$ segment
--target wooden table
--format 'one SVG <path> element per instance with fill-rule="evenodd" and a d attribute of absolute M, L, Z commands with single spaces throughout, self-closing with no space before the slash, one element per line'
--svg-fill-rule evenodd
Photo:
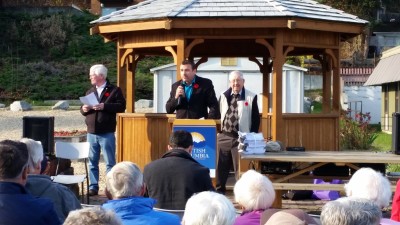
<path fill-rule="evenodd" d="M 290 179 L 294 180 L 294 179 L 299 178 L 301 174 L 308 173 L 317 168 L 329 163 L 334 163 L 339 166 L 347 166 L 356 170 L 360 168 L 354 164 L 361 163 L 400 163 L 400 155 L 396 155 L 392 153 L 368 151 L 307 151 L 303 152 L 291 151 L 283 151 L 281 152 L 269 152 L 262 154 L 253 154 L 249 155 L 245 154 L 240 154 L 239 167 L 239 171 L 245 171 L 242 164 L 246 161 L 254 161 L 258 162 L 262 161 L 273 162 L 282 162 L 309 163 L 305 167 L 297 171 L 290 172 L 290 173 L 283 175 L 276 179 L 272 179 L 274 187 L 277 192 L 276 200 L 274 206 L 277 207 L 281 207 L 281 190 L 343 190 L 343 184 L 316 185 L 311 183 L 289 182 Z"/>

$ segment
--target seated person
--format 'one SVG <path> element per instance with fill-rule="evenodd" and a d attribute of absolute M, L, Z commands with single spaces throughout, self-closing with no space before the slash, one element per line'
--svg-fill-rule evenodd
<path fill-rule="evenodd" d="M 309 225 L 313 224 L 317 224 L 319 223 L 312 218 L 312 217 L 302 210 L 300 209 L 272 209 L 272 208 L 264 211 L 261 217 L 261 222 L 260 224 L 264 225 L 281 224 L 285 224 L 285 222 L 287 222 L 286 224 L 292 224 L 288 222 L 293 222 L 293 224 L 297 224 L 296 220 L 302 222 L 298 224 L 305 224 Z M 287 220 L 280 220 L 285 217 L 289 219 Z M 278 216 L 275 215 L 278 214 Z"/>
<path fill-rule="evenodd" d="M 345 186 L 346 196 L 351 197 L 364 198 L 372 201 L 376 203 L 381 209 L 385 207 L 389 206 L 392 194 L 390 181 L 384 176 L 380 173 L 370 168 L 361 168 L 355 172 L 349 181 Z M 385 218 L 382 217 L 381 224 L 400 224 L 400 222 Z"/>
<path fill-rule="evenodd" d="M 107 210 L 99 206 L 94 206 L 96 207 L 90 207 L 72 211 L 70 212 L 63 225 L 117 225 L 123 225 L 119 218 L 116 215 L 112 210 Z"/>
<path fill-rule="evenodd" d="M 295 215 L 292 214 L 284 211 L 282 210 L 283 211 L 279 211 L 273 214 L 266 223 L 262 223 L 260 224 L 267 225 L 307 225 L 316 224 L 314 223 L 309 223 L 303 219 L 300 218 Z"/>
<path fill-rule="evenodd" d="M 320 219 L 322 225 L 379 225 L 382 214 L 379 206 L 372 201 L 364 198 L 343 197 L 336 200 L 327 202 L 322 208 Z"/>
<path fill-rule="evenodd" d="M 35 197 L 28 192 L 25 187 L 24 187 L 27 181 L 29 166 L 28 165 L 29 155 L 27 147 L 24 143 L 10 140 L 0 141 L 0 224 L 37 225 L 57 225 L 61 224 L 55 210 L 52 202 L 48 199 Z"/>
<path fill-rule="evenodd" d="M 215 192 L 205 191 L 194 195 L 187 201 L 184 214 L 182 220 L 182 225 L 233 225 L 236 216 L 235 209 L 232 203 L 228 198 L 221 194 Z"/>
<path fill-rule="evenodd" d="M 58 216 L 61 222 L 63 222 L 71 210 L 80 209 L 81 205 L 75 194 L 71 190 L 65 186 L 57 183 L 53 183 L 49 175 L 40 175 L 42 161 L 43 157 L 43 148 L 41 143 L 28 138 L 24 138 L 20 141 L 26 144 L 28 149 L 29 155 L 29 163 L 28 161 L 29 168 L 29 173 L 27 182 L 25 186 L 28 191 L 34 196 L 43 197 L 49 198 L 53 203 Z"/>
<path fill-rule="evenodd" d="M 145 225 L 149 224 L 154 225 L 161 225 L 165 224 L 172 225 L 180 225 L 180 218 L 176 215 L 164 212 L 158 212 L 153 210 L 153 206 L 156 202 L 154 199 L 142 197 L 145 191 L 145 185 L 143 182 L 143 176 L 139 168 L 132 162 L 125 161 L 117 164 L 106 174 L 106 189 L 105 191 L 107 196 L 110 200 L 103 204 L 103 208 L 113 210 L 121 219 L 124 225 L 132 224 L 133 225 Z"/>
<path fill-rule="evenodd" d="M 193 139 L 191 133 L 181 130 L 172 133 L 169 141 L 168 152 L 163 155 L 162 158 L 149 163 L 144 169 L 144 180 L 147 187 L 147 194 L 148 196 L 157 200 L 155 207 L 163 209 L 184 210 L 186 202 L 194 193 L 205 191 L 214 190 L 209 173 L 209 169 L 205 167 L 192 158 L 191 154 L 193 147 Z"/>
<path fill-rule="evenodd" d="M 247 170 L 236 183 L 234 187 L 234 191 L 235 201 L 241 206 L 243 211 L 241 215 L 236 218 L 235 225 L 259 225 L 260 223 L 261 214 L 267 209 L 271 207 L 275 199 L 275 191 L 270 180 L 265 176 L 253 170 Z"/>

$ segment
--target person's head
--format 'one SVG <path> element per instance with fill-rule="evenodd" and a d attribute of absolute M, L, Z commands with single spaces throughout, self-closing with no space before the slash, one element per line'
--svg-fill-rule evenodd
<path fill-rule="evenodd" d="M 16 141 L 9 140 L 0 141 L 0 181 L 5 181 L 18 183 L 22 185 L 26 185 L 27 174 L 29 169 L 28 166 L 28 161 L 29 155 L 26 144 Z"/>
<path fill-rule="evenodd" d="M 388 206 L 392 195 L 390 181 L 380 173 L 370 168 L 362 168 L 357 170 L 345 186 L 346 195 L 349 197 L 365 198 L 371 200 L 375 202 L 382 208 Z"/>
<path fill-rule="evenodd" d="M 197 71 L 195 67 L 195 65 L 193 61 L 189 60 L 183 60 L 180 66 L 180 75 L 183 82 L 190 85 L 194 78 Z"/>
<path fill-rule="evenodd" d="M 224 196 L 215 192 L 205 191 L 194 195 L 188 200 L 185 207 L 185 211 L 182 220 L 182 225 L 231 225 L 234 223 L 236 215 L 235 209 L 231 201 Z"/>
<path fill-rule="evenodd" d="M 70 212 L 65 220 L 63 225 L 89 224 L 102 225 L 122 225 L 122 222 L 120 220 L 113 211 L 109 210 L 107 210 L 99 206 L 94 206 L 96 207 L 90 207 L 72 211 Z"/>
<path fill-rule="evenodd" d="M 327 202 L 322 208 L 321 214 L 320 218 L 322 225 L 351 225 L 355 224 L 360 225 L 379 225 L 382 215 L 381 211 L 379 206 L 372 201 L 364 198 L 360 198 L 344 197 L 336 200 Z"/>
<path fill-rule="evenodd" d="M 32 139 L 27 138 L 23 138 L 19 141 L 26 144 L 29 154 L 29 158 L 28 162 L 29 168 L 29 173 L 32 174 L 40 174 L 41 168 L 41 163 L 43 159 L 43 149 L 42 145 L 40 141 L 36 141 Z"/>
<path fill-rule="evenodd" d="M 287 225 L 314 225 L 318 224 L 313 218 L 304 211 L 300 209 L 267 209 L 262 213 L 261 218 L 260 224 L 265 225 L 274 225 L 278 224 Z"/>
<path fill-rule="evenodd" d="M 229 80 L 230 86 L 232 89 L 233 93 L 237 94 L 241 91 L 244 86 L 245 79 L 244 81 L 243 74 L 241 72 L 236 70 L 237 71 L 232 71 L 229 75 Z"/>
<path fill-rule="evenodd" d="M 303 220 L 302 220 L 294 215 L 284 211 L 281 211 L 274 213 L 270 218 L 264 225 L 278 225 L 276 224 L 283 225 L 309 225 Z"/>
<path fill-rule="evenodd" d="M 96 64 L 98 65 L 93 65 L 90 69 L 89 77 L 92 85 L 100 86 L 106 82 L 107 74 L 108 70 L 105 66 L 101 64 Z"/>
<path fill-rule="evenodd" d="M 118 199 L 126 197 L 137 196 L 141 196 L 144 194 L 144 190 L 143 175 L 137 165 L 131 162 L 127 161 L 123 161 L 115 165 L 106 175 L 106 192 L 107 196 L 111 199 Z"/>
<path fill-rule="evenodd" d="M 168 146 L 169 150 L 178 148 L 182 148 L 189 152 L 190 153 L 193 147 L 193 139 L 191 133 L 187 131 L 181 130 L 177 130 L 171 134 L 169 141 L 169 145 Z"/>
<path fill-rule="evenodd" d="M 244 211 L 252 211 L 262 209 L 267 209 L 271 207 L 275 199 L 275 191 L 271 182 L 267 177 L 253 170 L 249 170 L 244 173 L 236 183 L 234 189 L 235 200 L 239 205 L 243 207 Z"/>

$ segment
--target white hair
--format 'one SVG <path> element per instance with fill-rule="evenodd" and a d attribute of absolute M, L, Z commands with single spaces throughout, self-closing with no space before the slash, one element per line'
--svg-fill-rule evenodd
<path fill-rule="evenodd" d="M 364 198 L 360 198 L 344 197 L 336 200 L 327 202 L 322 208 L 320 219 L 322 225 L 349 225 L 353 224 L 362 225 L 379 225 L 382 217 L 382 213 L 378 205 L 372 201 Z"/>
<path fill-rule="evenodd" d="M 111 210 L 107 210 L 99 206 L 94 206 L 96 207 L 90 207 L 72 211 L 70 212 L 69 213 L 63 225 L 70 225 L 85 224 L 108 225 L 122 225 L 122 223 L 115 213 Z"/>
<path fill-rule="evenodd" d="M 364 198 L 372 200 L 378 204 L 382 208 L 388 206 L 392 195 L 390 181 L 380 173 L 370 168 L 362 168 L 357 170 L 345 186 L 346 195 L 350 197 Z"/>
<path fill-rule="evenodd" d="M 185 211 L 182 220 L 182 224 L 187 225 L 231 225 L 235 222 L 236 214 L 235 209 L 232 203 L 229 199 L 223 195 L 215 192 L 205 191 L 194 195 L 190 198 L 188 200 L 185 207 Z"/>
<path fill-rule="evenodd" d="M 117 164 L 107 173 L 106 178 L 106 185 L 107 189 L 114 199 L 133 196 L 139 196 L 141 193 L 143 185 L 143 175 L 137 165 L 128 161 L 124 161 Z"/>
<path fill-rule="evenodd" d="M 272 182 L 265 176 L 253 170 L 247 170 L 235 184 L 234 189 L 235 201 L 243 207 L 245 211 L 252 211 L 262 209 L 267 209 L 271 207 L 275 199 L 275 191 L 273 187 Z"/>
<path fill-rule="evenodd" d="M 104 65 L 100 64 L 95 64 L 97 65 L 93 65 L 90 69 L 90 75 L 100 76 L 104 76 L 102 77 L 107 78 L 107 74 L 108 70 Z"/>
<path fill-rule="evenodd" d="M 43 149 L 42 145 L 40 141 L 36 141 L 32 139 L 28 138 L 22 138 L 20 141 L 25 144 L 26 144 L 28 150 L 29 156 L 28 164 L 30 173 L 34 172 L 36 167 L 37 168 L 39 164 L 40 166 L 42 159 L 43 161 Z"/>
<path fill-rule="evenodd" d="M 230 81 L 234 80 L 235 76 L 239 76 L 240 79 L 244 80 L 243 73 L 237 70 L 230 72 L 229 77 L 229 81 Z"/>

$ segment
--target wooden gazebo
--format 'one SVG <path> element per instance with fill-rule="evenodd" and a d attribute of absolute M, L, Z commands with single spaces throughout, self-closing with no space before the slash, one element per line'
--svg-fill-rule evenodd
<path fill-rule="evenodd" d="M 134 113 L 135 68 L 138 62 L 144 57 L 153 55 L 172 56 L 179 72 L 179 63 L 186 58 L 201 58 L 197 64 L 207 61 L 207 57 L 246 57 L 258 64 L 263 76 L 263 88 L 261 130 L 266 137 L 282 141 L 287 146 L 303 146 L 309 150 L 330 150 L 334 151 L 339 149 L 340 80 L 339 73 L 339 55 L 340 43 L 363 32 L 367 22 L 344 12 L 312 1 L 290 0 L 281 1 L 277 0 L 149 0 L 100 18 L 92 23 L 91 34 L 101 34 L 106 41 L 116 41 L 118 50 L 118 85 L 124 90 L 127 101 L 127 112 L 118 115 L 117 149 L 119 161 L 128 160 L 138 163 L 142 167 L 147 163 L 160 157 L 166 151 L 167 139 L 171 131 L 169 121 L 175 115 L 167 114 L 142 114 Z M 323 82 L 323 107 L 321 114 L 298 114 L 282 113 L 282 68 L 287 56 L 302 56 L 311 55 L 321 63 Z M 269 76 L 272 76 L 272 91 L 269 90 Z M 180 79 L 179 73 L 176 79 Z"/>

